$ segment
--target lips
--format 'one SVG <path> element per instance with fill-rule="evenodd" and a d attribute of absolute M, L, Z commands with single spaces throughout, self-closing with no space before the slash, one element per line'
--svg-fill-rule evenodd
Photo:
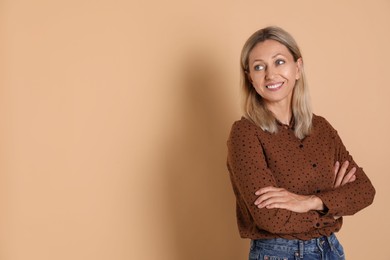
<path fill-rule="evenodd" d="M 266 88 L 272 90 L 276 90 L 280 88 L 283 84 L 283 82 L 278 82 L 280 83 L 275 83 L 268 85 L 266 85 Z"/>

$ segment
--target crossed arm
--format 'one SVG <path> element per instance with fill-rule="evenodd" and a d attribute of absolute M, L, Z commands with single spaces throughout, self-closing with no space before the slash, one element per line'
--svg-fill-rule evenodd
<path fill-rule="evenodd" d="M 228 154 L 227 163 L 233 187 L 237 200 L 237 213 L 242 224 L 249 231 L 255 227 L 273 234 L 292 234 L 303 233 L 333 226 L 338 216 L 352 215 L 363 208 L 371 204 L 376 191 L 362 169 L 358 167 L 343 145 L 336 132 L 331 129 L 326 134 L 332 135 L 329 140 L 333 144 L 334 158 L 343 163 L 335 163 L 334 168 L 333 189 L 330 187 L 309 195 L 299 195 L 277 187 L 277 183 L 272 172 L 267 165 L 263 147 L 260 141 L 259 131 L 257 127 L 248 121 L 240 120 L 233 125 L 228 142 Z"/>
<path fill-rule="evenodd" d="M 279 208 L 284 209 L 299 213 L 303 213 L 307 212 L 311 210 L 324 211 L 324 204 L 320 198 L 314 195 L 301 195 L 290 192 L 284 188 L 280 188 L 269 186 L 257 190 L 255 194 L 259 196 L 254 203 L 258 208 L 268 208 L 266 209 Z M 346 184 L 352 182 L 356 180 L 356 168 L 354 167 L 347 172 L 349 162 L 345 161 L 341 166 L 339 162 L 335 162 L 334 169 L 334 188 L 337 188 Z"/>

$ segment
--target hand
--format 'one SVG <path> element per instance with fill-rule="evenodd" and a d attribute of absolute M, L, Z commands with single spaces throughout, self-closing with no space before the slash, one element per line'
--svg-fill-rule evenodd
<path fill-rule="evenodd" d="M 340 163 L 337 161 L 335 164 L 334 168 L 334 172 L 335 176 L 334 177 L 334 188 L 337 188 L 346 184 L 352 182 L 356 180 L 356 174 L 355 176 L 356 170 L 356 169 L 354 166 L 348 173 L 346 172 L 349 165 L 349 161 L 345 161 L 340 168 Z"/>
<path fill-rule="evenodd" d="M 258 190 L 255 194 L 259 196 L 254 203 L 259 208 L 268 208 L 266 209 L 278 208 L 285 209 L 299 213 L 303 213 L 307 212 L 311 210 L 323 210 L 323 205 L 322 200 L 317 197 L 313 195 L 311 196 L 300 195 L 290 192 L 283 188 L 278 188 L 270 186 Z"/>
<path fill-rule="evenodd" d="M 340 168 L 340 164 L 338 161 L 335 163 L 334 170 L 334 175 L 335 173 L 334 180 L 334 188 L 337 188 L 346 184 L 352 182 L 356 180 L 356 174 L 355 176 L 356 170 L 356 169 L 354 166 L 348 173 L 346 172 L 349 165 L 349 161 L 345 161 Z M 340 218 L 340 216 L 334 216 L 334 219 L 336 219 Z"/>

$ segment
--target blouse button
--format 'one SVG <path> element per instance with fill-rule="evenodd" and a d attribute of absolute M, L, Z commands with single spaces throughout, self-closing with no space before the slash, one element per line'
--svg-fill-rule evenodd
<path fill-rule="evenodd" d="M 317 164 L 313 163 L 315 164 L 312 164 L 312 166 L 313 168 L 317 167 Z"/>
<path fill-rule="evenodd" d="M 301 144 L 300 143 L 299 148 L 303 148 L 303 144 Z"/>
<path fill-rule="evenodd" d="M 320 227 L 320 223 L 316 223 L 316 227 Z"/>

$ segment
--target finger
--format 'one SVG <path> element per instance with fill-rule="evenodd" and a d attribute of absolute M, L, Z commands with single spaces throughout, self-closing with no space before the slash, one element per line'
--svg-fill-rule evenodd
<path fill-rule="evenodd" d="M 335 181 L 334 186 L 335 188 L 339 187 L 341 183 L 344 176 L 345 172 L 343 172 L 343 168 L 342 167 L 340 168 L 339 169 L 335 177 Z"/>
<path fill-rule="evenodd" d="M 283 209 L 289 209 L 288 204 L 289 203 L 283 203 L 279 202 L 277 203 L 273 203 L 266 206 L 267 209 L 272 209 L 276 208 Z"/>
<path fill-rule="evenodd" d="M 259 205 L 272 198 L 281 197 L 287 197 L 289 193 L 289 192 L 284 189 L 278 189 L 274 191 L 270 191 L 268 192 L 263 194 L 256 199 L 254 203 L 255 205 Z"/>
<path fill-rule="evenodd" d="M 279 196 L 277 197 L 272 197 L 267 200 L 264 201 L 258 205 L 257 204 L 258 208 L 269 208 L 270 205 L 281 204 L 285 203 L 289 201 L 289 198 L 285 196 Z"/>
<path fill-rule="evenodd" d="M 355 176 L 356 179 L 355 172 L 356 174 L 356 169 L 354 166 L 345 176 L 343 179 L 342 183 L 341 184 L 341 185 L 345 185 L 347 183 L 351 182 L 351 178 Z"/>
<path fill-rule="evenodd" d="M 255 192 L 255 195 L 261 195 L 268 192 L 275 191 L 279 191 L 284 189 L 275 187 L 271 186 L 267 186 L 269 187 L 265 187 L 260 189 Z"/>
<path fill-rule="evenodd" d="M 346 161 L 341 165 L 341 167 L 338 172 L 337 175 L 336 180 L 334 186 L 336 188 L 340 186 L 345 175 L 347 169 L 349 165 L 349 163 L 350 162 Z"/>
<path fill-rule="evenodd" d="M 345 176 L 341 185 L 344 185 L 348 183 L 352 182 L 356 180 L 356 169 L 355 167 L 351 169 L 349 173 Z"/>
<path fill-rule="evenodd" d="M 342 185 L 342 182 L 345 177 L 349 165 L 349 161 L 345 161 L 341 166 L 338 174 L 336 182 L 337 186 L 338 187 Z"/>
<path fill-rule="evenodd" d="M 339 161 L 336 161 L 335 165 L 334 166 L 334 173 L 335 179 L 336 179 L 338 171 L 339 171 L 340 167 L 340 165 Z"/>
<path fill-rule="evenodd" d="M 343 170 L 345 173 L 349 165 L 349 161 L 348 160 L 346 161 L 341 165 L 341 169 L 339 170 Z"/>
<path fill-rule="evenodd" d="M 286 194 L 285 190 L 281 190 L 283 191 L 270 191 L 266 193 L 263 194 L 256 199 L 254 203 L 255 205 L 259 205 L 266 201 L 271 199 L 272 198 L 281 197 L 286 196 Z"/>
<path fill-rule="evenodd" d="M 336 183 L 337 177 L 337 175 L 339 171 L 340 167 L 340 162 L 338 161 L 337 160 L 334 166 L 334 188 Z"/>

